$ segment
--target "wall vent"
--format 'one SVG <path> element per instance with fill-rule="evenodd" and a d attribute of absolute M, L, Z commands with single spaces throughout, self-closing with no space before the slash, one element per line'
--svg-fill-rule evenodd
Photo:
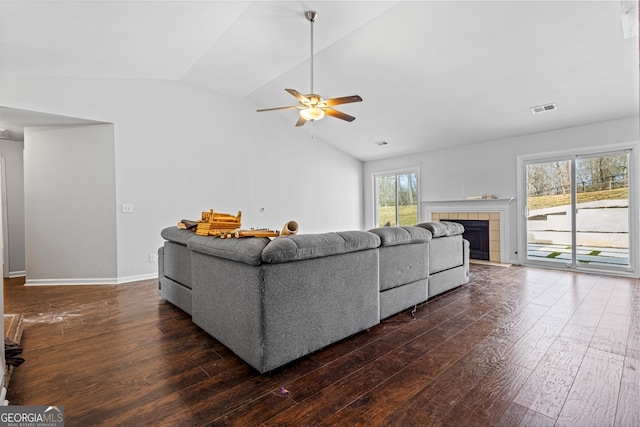
<path fill-rule="evenodd" d="M 549 111 L 555 110 L 557 109 L 556 105 L 552 103 L 552 104 L 541 105 L 539 106 L 531 107 L 531 110 L 533 114 L 537 114 Z"/>

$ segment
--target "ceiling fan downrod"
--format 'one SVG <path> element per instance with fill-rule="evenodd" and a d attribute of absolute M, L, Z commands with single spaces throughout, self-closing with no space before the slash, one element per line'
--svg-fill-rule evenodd
<path fill-rule="evenodd" d="M 305 14 L 306 19 L 311 23 L 310 28 L 310 88 L 310 93 L 313 94 L 314 92 L 314 87 L 313 83 L 314 79 L 314 43 L 313 45 L 314 40 L 313 25 L 318 14 L 314 11 L 307 11 Z"/>

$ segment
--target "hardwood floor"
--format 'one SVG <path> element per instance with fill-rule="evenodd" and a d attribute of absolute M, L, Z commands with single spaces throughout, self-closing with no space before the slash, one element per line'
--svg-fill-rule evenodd
<path fill-rule="evenodd" d="M 156 280 L 113 286 L 26 287 L 16 278 L 5 282 L 5 313 L 24 313 L 23 352 L 26 362 L 14 371 L 7 397 L 12 405 L 64 405 L 66 426 L 189 426 L 212 425 L 270 426 L 350 425 L 375 426 L 554 426 L 640 426 L 640 283 L 632 279 L 527 268 L 472 265 L 471 283 L 418 306 L 415 320 L 406 312 L 387 319 L 383 323 L 264 376 L 256 372 L 192 323 L 190 317 L 158 296 Z"/>

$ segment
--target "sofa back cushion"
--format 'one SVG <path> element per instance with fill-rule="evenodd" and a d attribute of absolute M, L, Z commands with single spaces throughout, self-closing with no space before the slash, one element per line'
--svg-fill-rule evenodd
<path fill-rule="evenodd" d="M 419 227 L 382 227 L 369 230 L 370 232 L 379 236 L 381 241 L 380 246 L 392 246 L 405 244 L 426 243 L 432 239 L 432 234 L 428 229 Z"/>
<path fill-rule="evenodd" d="M 441 221 L 439 222 L 429 222 L 417 224 L 416 227 L 420 227 L 429 230 L 432 234 L 433 238 L 441 237 L 446 236 L 451 236 L 460 235 L 464 233 L 464 227 L 461 223 L 445 221 Z"/>
<path fill-rule="evenodd" d="M 228 238 L 226 239 L 215 237 L 192 235 L 188 242 L 188 248 L 195 251 L 209 255 L 241 262 L 252 265 L 257 265 L 261 264 L 261 255 L 263 250 L 270 242 L 269 238 L 264 237 L 262 238 L 251 237 L 245 238 Z"/>
<path fill-rule="evenodd" d="M 262 252 L 262 261 L 266 263 L 280 263 L 329 256 L 377 248 L 380 244 L 380 238 L 375 234 L 364 231 L 345 231 L 319 234 L 305 234 L 282 236 L 277 237 L 266 246 Z"/>

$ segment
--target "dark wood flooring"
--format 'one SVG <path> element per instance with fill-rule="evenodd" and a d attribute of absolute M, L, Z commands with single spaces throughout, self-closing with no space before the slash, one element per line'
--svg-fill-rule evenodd
<path fill-rule="evenodd" d="M 381 324 L 266 375 L 260 375 L 192 323 L 188 315 L 158 297 L 156 280 L 113 286 L 26 287 L 17 278 L 5 282 L 5 313 L 24 313 L 23 345 L 26 362 L 14 371 L 7 398 L 14 405 L 64 405 L 66 426 L 190 426 L 215 425 L 266 426 L 359 426 L 566 426 L 640 426 L 640 284 L 633 279 L 518 267 L 473 265 L 471 283 L 420 305 L 413 320 L 407 311 L 391 318 Z"/>

